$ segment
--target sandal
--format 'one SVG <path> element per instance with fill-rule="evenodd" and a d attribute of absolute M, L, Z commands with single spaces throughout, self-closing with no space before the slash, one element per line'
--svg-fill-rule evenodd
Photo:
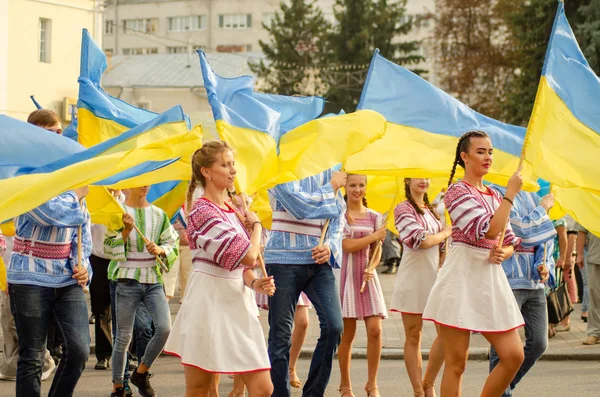
<path fill-rule="evenodd" d="M 301 382 L 296 373 L 295 368 L 289 368 L 289 378 L 290 378 L 289 382 L 291 387 L 297 388 L 301 388 Z"/>
<path fill-rule="evenodd" d="M 340 397 L 355 397 L 355 395 L 354 395 L 351 387 L 341 387 L 337 390 L 340 392 Z"/>
<path fill-rule="evenodd" d="M 367 393 L 367 397 L 381 397 L 378 388 L 378 386 L 370 386 L 366 385 L 365 388 L 365 392 Z"/>
<path fill-rule="evenodd" d="M 229 393 L 228 397 L 245 397 L 246 395 L 245 390 L 239 391 L 233 390 Z"/>

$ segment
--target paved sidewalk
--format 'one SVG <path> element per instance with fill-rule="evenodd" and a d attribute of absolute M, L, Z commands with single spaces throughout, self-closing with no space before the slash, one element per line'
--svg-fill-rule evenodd
<path fill-rule="evenodd" d="M 571 331 L 559 333 L 549 341 L 549 348 L 541 359 L 548 360 L 600 360 L 600 344 L 593 346 L 585 346 L 581 343 L 586 337 L 587 325 L 580 318 L 580 304 L 575 304 L 575 310 L 571 316 Z M 404 330 L 400 313 L 390 313 L 390 317 L 383 321 L 383 350 L 382 357 L 388 359 L 402 358 L 404 339 Z M 320 332 L 316 315 L 314 310 L 310 310 L 310 325 L 308 334 L 302 353 L 304 357 L 311 356 Z M 485 339 L 479 334 L 473 334 L 471 338 L 470 353 L 470 360 L 487 360 L 489 345 Z M 354 353 L 356 357 L 366 357 L 366 334 L 364 326 L 358 326 L 356 338 L 354 344 Z M 425 357 L 436 335 L 434 324 L 425 321 L 423 332 L 422 347 Z M 380 280 L 387 304 L 391 298 L 396 275 L 380 274 Z M 170 302 L 171 314 L 174 321 L 180 306 L 178 296 Z M 267 312 L 261 311 L 261 322 L 266 336 L 268 332 Z M 92 338 L 92 351 L 94 351 L 94 326 L 90 324 L 90 331 Z M 3 345 L 3 339 L 0 328 L 0 349 Z M 523 338 L 523 329 L 521 333 Z"/>

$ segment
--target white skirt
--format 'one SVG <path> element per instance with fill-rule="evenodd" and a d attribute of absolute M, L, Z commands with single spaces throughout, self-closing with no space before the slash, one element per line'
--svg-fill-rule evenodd
<path fill-rule="evenodd" d="M 192 366 L 208 372 L 230 374 L 254 372 L 271 369 L 264 336 L 257 314 L 257 307 L 249 289 L 244 285 L 242 276 L 243 270 L 239 269 L 232 272 L 206 264 L 201 264 L 196 262 L 188 283 L 185 296 L 165 347 L 165 353 L 180 357 L 183 365 Z"/>
<path fill-rule="evenodd" d="M 505 332 L 523 326 L 524 321 L 503 269 L 501 265 L 492 264 L 488 262 L 489 251 L 458 244 L 452 246 L 449 253 L 432 289 L 423 313 L 423 319 L 433 321 L 441 325 L 478 332 Z"/>
<path fill-rule="evenodd" d="M 390 311 L 408 314 L 422 314 L 437 276 L 439 263 L 439 245 L 425 249 L 411 249 L 405 246 L 404 247 L 402 258 L 397 272 L 395 285 L 390 305 Z"/>

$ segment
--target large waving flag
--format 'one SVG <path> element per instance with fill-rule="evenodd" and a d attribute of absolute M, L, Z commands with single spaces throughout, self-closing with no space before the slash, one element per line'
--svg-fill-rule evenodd
<path fill-rule="evenodd" d="M 152 120 L 158 116 L 156 113 L 143 109 L 138 108 L 108 94 L 101 87 L 101 77 L 107 67 L 107 60 L 105 54 L 95 43 L 85 28 L 82 34 L 81 58 L 79 83 L 78 114 L 77 118 L 73 121 L 76 125 L 79 142 L 87 148 L 115 137 L 134 127 Z M 149 201 L 160 207 L 172 218 L 185 199 L 185 189 L 191 173 L 190 158 L 185 157 L 175 161 L 170 161 L 159 164 L 154 164 L 156 171 L 152 173 L 141 173 L 134 169 L 130 170 L 130 174 L 138 176 L 133 179 L 124 180 L 120 183 L 115 182 L 114 178 L 106 180 L 104 184 L 111 185 L 115 188 L 123 188 L 127 186 L 136 186 L 149 185 L 151 180 L 161 179 L 169 182 L 152 186 L 148 195 Z"/>
<path fill-rule="evenodd" d="M 349 158 L 346 167 L 347 171 L 378 175 L 441 178 L 449 176 L 454 159 L 456 146 L 460 136 L 471 130 L 480 130 L 486 132 L 490 137 L 495 149 L 493 166 L 486 179 L 492 182 L 505 185 L 509 177 L 516 171 L 521 153 L 525 132 L 524 128 L 503 123 L 476 112 L 456 99 L 410 71 L 385 59 L 376 50 L 372 60 L 359 104 L 357 109 L 372 109 L 382 114 L 388 122 L 386 135 L 383 139 L 376 141 L 363 151 Z M 526 189 L 536 191 L 537 185 L 530 166 L 526 163 L 523 173 Z M 457 177 L 461 176 L 462 171 L 459 166 Z"/>
<path fill-rule="evenodd" d="M 577 43 L 576 39 L 565 15 L 564 3 L 559 3 L 549 43 L 532 115 L 529 123 L 525 145 L 525 157 L 532 165 L 535 173 L 552 184 L 552 190 L 556 197 L 557 203 L 581 224 L 596 235 L 600 235 L 600 81 L 588 64 Z"/>
<path fill-rule="evenodd" d="M 129 170 L 133 168 L 140 174 L 154 172 L 159 164 L 183 157 L 190 157 L 195 150 L 201 146 L 201 136 L 196 129 L 189 132 L 183 111 L 178 105 L 151 121 L 123 133 L 116 137 L 87 149 L 67 138 L 53 134 L 32 125 L 4 116 L 0 116 L 0 147 L 2 151 L 0 158 L 0 188 L 3 193 L 0 199 L 0 220 L 6 220 L 32 209 L 53 197 L 65 191 L 86 185 L 101 183 L 107 179 L 118 179 L 115 175 L 135 181 Z M 148 182 L 157 183 L 167 181 L 159 178 Z M 130 187 L 137 186 L 134 182 Z"/>
<path fill-rule="evenodd" d="M 385 134 L 385 119 L 375 112 L 367 111 L 324 118 L 316 118 L 323 112 L 324 100 L 319 97 L 295 97 L 255 93 L 253 77 L 221 78 L 211 69 L 205 53 L 198 50 L 205 86 L 220 138 L 230 144 L 236 151 L 237 178 L 240 190 L 252 195 L 278 183 L 300 179 L 317 174 L 345 160 L 350 155 L 363 149 L 371 142 Z"/>

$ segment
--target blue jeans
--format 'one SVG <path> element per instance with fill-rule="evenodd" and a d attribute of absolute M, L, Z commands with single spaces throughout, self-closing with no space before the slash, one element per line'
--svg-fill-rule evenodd
<path fill-rule="evenodd" d="M 512 290 L 525 321 L 525 334 L 524 361 L 511 383 L 503 394 L 503 397 L 508 397 L 512 396 L 512 392 L 520 381 L 533 366 L 546 350 L 548 345 L 548 322 L 546 298 L 544 289 L 526 290 Z M 499 362 L 499 359 L 493 346 L 490 352 L 490 373 Z"/>
<path fill-rule="evenodd" d="M 321 332 L 312 359 L 308 376 L 303 389 L 303 397 L 320 397 L 324 395 L 330 377 L 334 355 L 340 341 L 343 325 L 339 296 L 333 272 L 330 266 L 313 264 L 301 265 L 291 265 L 271 264 L 266 266 L 269 274 L 273 276 L 277 288 L 274 296 L 269 299 L 269 322 L 268 351 L 271 364 L 271 376 L 274 387 L 273 397 L 290 397 L 289 372 L 289 359 L 292 330 L 296 306 L 300 293 L 304 291 L 314 306 L 319 319 Z"/>
<path fill-rule="evenodd" d="M 112 358 L 113 364 L 113 383 L 123 383 L 126 363 L 127 350 L 132 338 L 137 308 L 143 303 L 151 316 L 155 329 L 154 335 L 149 341 L 141 359 L 142 363 L 150 367 L 161 353 L 168 338 L 171 326 L 171 319 L 170 312 L 164 289 L 162 284 L 143 284 L 135 280 L 125 279 L 120 279 L 117 283 L 115 294 L 115 301 L 117 325 L 117 329 Z"/>
<path fill-rule="evenodd" d="M 55 331 L 63 344 L 63 354 L 48 395 L 50 397 L 73 397 L 74 390 L 83 371 L 89 355 L 90 345 L 89 323 L 87 313 L 87 304 L 82 287 L 76 284 L 60 288 L 43 287 L 31 285 L 9 284 L 11 311 L 14 317 L 19 341 L 19 358 L 17 368 L 16 397 L 40 397 L 40 389 L 43 359 L 48 333 L 48 327 L 51 322 L 55 325 Z"/>
<path fill-rule="evenodd" d="M 152 318 L 143 304 L 140 304 L 137 308 L 135 315 L 133 344 L 135 345 L 135 353 L 139 364 L 147 346 L 153 334 L 152 327 Z M 109 283 L 109 287 L 111 302 L 112 331 L 113 345 L 114 345 L 116 338 L 117 324 L 115 303 L 117 282 L 110 280 Z M 124 375 L 124 379 L 128 380 L 130 376 L 128 366 L 125 364 Z"/>

